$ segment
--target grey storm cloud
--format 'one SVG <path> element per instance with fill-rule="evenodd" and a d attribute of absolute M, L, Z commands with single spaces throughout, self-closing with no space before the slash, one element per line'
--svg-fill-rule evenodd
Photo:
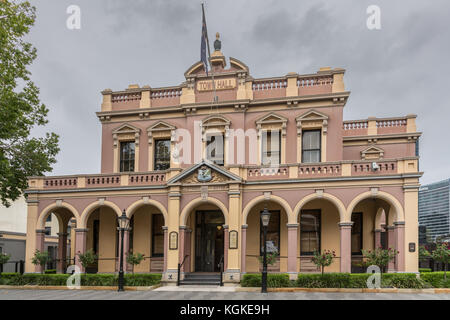
<path fill-rule="evenodd" d="M 346 68 L 346 89 L 352 92 L 344 112 L 345 119 L 360 119 L 370 116 L 387 117 L 416 113 L 418 128 L 422 132 L 420 169 L 426 172 L 421 183 L 427 183 L 450 177 L 450 148 L 445 144 L 444 129 L 450 116 L 450 110 L 445 94 L 448 90 L 450 69 L 448 61 L 450 30 L 447 25 L 450 15 L 450 2 L 444 0 L 426 1 L 388 1 L 384 0 L 354 1 L 285 0 L 281 1 L 210 1 L 205 2 L 209 35 L 212 41 L 216 31 L 220 32 L 225 56 L 234 56 L 249 65 L 252 76 L 261 77 L 284 75 L 288 72 L 312 73 L 325 66 Z M 33 79 L 41 90 L 41 98 L 50 110 L 48 126 L 35 130 L 36 136 L 50 130 L 61 135 L 61 151 L 52 174 L 96 173 L 100 171 L 101 126 L 94 113 L 100 110 L 101 91 L 106 88 L 121 90 L 134 83 L 155 87 L 177 85 L 184 81 L 183 74 L 188 67 L 199 60 L 201 27 L 201 2 L 181 0 L 95 0 L 31 0 L 37 9 L 37 22 L 28 38 L 38 49 L 38 58 L 32 66 Z M 67 6 L 77 4 L 81 9 L 81 30 L 66 29 Z M 381 8 L 381 30 L 367 30 L 367 7 L 374 4 Z"/>

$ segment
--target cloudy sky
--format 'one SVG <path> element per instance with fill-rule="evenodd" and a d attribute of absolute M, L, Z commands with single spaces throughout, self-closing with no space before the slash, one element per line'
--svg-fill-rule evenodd
<path fill-rule="evenodd" d="M 450 49 L 450 30 L 448 23 L 450 16 L 450 2 L 446 0 L 438 1 L 383 1 L 379 0 L 329 1 L 280 0 L 276 1 L 209 1 L 205 5 L 211 43 L 217 31 L 221 33 L 223 53 L 241 60 L 247 64 L 253 77 L 281 76 L 289 72 L 314 73 L 322 66 L 341 67 L 347 69 L 345 77 L 346 89 L 352 92 L 344 113 L 345 120 L 366 118 L 370 116 L 385 117 L 417 114 L 418 130 L 424 133 L 421 139 L 421 170 L 426 171 L 421 181 L 425 184 L 450 177 L 450 147 L 447 139 L 450 108 L 448 96 L 450 73 L 449 55 Z M 190 65 L 199 60 L 201 28 L 201 1 L 145 0 L 69 0 L 35 0 L 31 3 L 37 7 L 37 21 L 28 38 L 38 48 L 38 57 L 32 67 L 33 79 L 41 90 L 41 98 L 50 110 L 48 126 L 44 129 L 59 133 L 61 140 L 61 151 L 52 174 L 98 173 L 100 169 L 101 130 L 95 112 L 100 110 L 101 91 L 106 88 L 121 90 L 134 83 L 153 87 L 177 85 L 184 81 L 183 74 Z M 368 17 L 366 10 L 369 5 L 378 5 L 381 10 L 381 30 L 369 30 L 365 24 Z M 70 30 L 66 27 L 67 9 L 71 5 L 78 5 L 81 10 L 81 30 Z M 37 130 L 36 135 L 42 134 L 44 130 Z"/>

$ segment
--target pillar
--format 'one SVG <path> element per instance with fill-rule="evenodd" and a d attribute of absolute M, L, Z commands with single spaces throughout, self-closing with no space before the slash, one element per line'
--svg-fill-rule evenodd
<path fill-rule="evenodd" d="M 170 188 L 169 192 L 168 211 L 167 236 L 167 247 L 165 253 L 167 256 L 167 268 L 163 275 L 163 281 L 175 283 L 177 280 L 179 258 L 180 240 L 179 230 L 180 222 L 180 201 L 181 195 L 179 186 L 175 186 Z M 176 243 L 171 244 L 171 242 L 177 240 Z M 170 239 L 172 234 L 174 238 Z M 175 239 L 176 236 L 179 239 Z"/>
<path fill-rule="evenodd" d="M 164 252 L 163 257 L 164 255 L 163 262 L 163 273 L 165 273 L 167 269 L 167 261 L 168 243 L 168 234 L 167 230 L 168 230 L 167 226 L 163 226 L 164 238 Z"/>
<path fill-rule="evenodd" d="M 65 273 L 66 268 L 67 248 L 67 239 L 68 233 L 58 233 L 58 258 L 57 269 L 57 273 Z"/>
<path fill-rule="evenodd" d="M 340 272 L 344 272 L 349 273 L 351 272 L 351 231 L 353 222 L 339 222 L 340 232 Z"/>
<path fill-rule="evenodd" d="M 228 257 L 229 239 L 229 227 L 226 225 L 224 225 L 224 258 L 223 262 L 224 266 L 224 270 L 228 270 Z"/>
<path fill-rule="evenodd" d="M 289 276 L 291 280 L 295 280 L 296 279 L 298 275 L 297 274 L 298 269 L 297 266 L 297 248 L 298 238 L 297 240 L 298 228 L 299 224 L 287 224 L 288 232 L 288 254 L 287 269 Z"/>
<path fill-rule="evenodd" d="M 381 240 L 381 234 L 382 230 L 380 229 L 375 229 L 374 232 L 374 249 L 377 249 L 382 247 Z"/>
<path fill-rule="evenodd" d="M 188 228 L 186 228 L 184 234 L 185 244 L 184 248 L 185 252 L 186 260 L 184 264 L 184 272 L 191 272 L 191 239 L 192 229 Z"/>
<path fill-rule="evenodd" d="M 246 233 L 248 226 L 248 225 L 244 224 L 246 225 L 242 225 L 241 230 L 241 272 L 242 274 L 246 273 L 246 242 L 247 244 L 246 237 Z"/>
<path fill-rule="evenodd" d="M 186 268 L 185 267 L 186 264 L 185 257 L 187 255 L 186 250 L 186 226 L 180 226 L 179 229 L 179 261 L 180 265 L 182 262 L 183 264 L 180 271 L 184 273 Z"/>
<path fill-rule="evenodd" d="M 38 229 L 34 232 L 36 232 L 36 250 L 39 250 L 40 252 L 44 252 L 45 248 L 45 230 L 43 229 Z M 41 273 L 45 270 L 45 266 L 37 265 L 35 267 L 35 272 L 40 273 Z M 33 255 L 34 257 L 34 252 Z"/>
<path fill-rule="evenodd" d="M 85 253 L 86 249 L 86 238 L 88 229 L 77 228 L 76 230 L 75 228 L 75 251 L 76 265 L 79 267 L 81 272 L 85 271 L 82 265 L 81 264 L 78 254 L 81 253 L 81 254 Z"/>
<path fill-rule="evenodd" d="M 123 268 L 124 272 L 131 271 L 132 266 L 128 266 L 127 259 L 127 257 L 129 253 L 129 239 L 130 234 L 129 230 L 125 230 L 124 232 L 123 247 L 124 245 L 123 256 Z M 120 269 L 120 257 L 121 247 L 120 249 L 121 243 L 121 233 L 119 230 L 119 241 L 118 245 L 119 245 L 118 251 L 119 253 L 118 260 L 116 266 L 117 273 Z"/>
<path fill-rule="evenodd" d="M 387 242 L 388 248 L 395 249 L 396 249 L 395 231 L 395 227 L 393 226 L 386 226 L 387 240 Z M 397 258 L 397 256 L 394 260 L 390 261 L 388 265 L 387 272 L 394 272 L 395 270 L 395 261 Z"/>
<path fill-rule="evenodd" d="M 35 197 L 37 195 L 29 194 L 27 201 L 27 228 L 26 241 L 25 264 L 25 272 L 28 273 L 36 272 L 35 267 L 32 263 L 32 259 L 34 255 L 36 248 L 36 229 L 39 212 L 38 206 L 39 202 Z"/>
<path fill-rule="evenodd" d="M 396 242 L 396 246 L 395 247 L 398 252 L 397 257 L 395 260 L 395 269 L 397 272 L 401 272 L 405 271 L 405 222 L 401 221 L 403 222 L 395 222 L 394 225 L 394 233 Z"/>

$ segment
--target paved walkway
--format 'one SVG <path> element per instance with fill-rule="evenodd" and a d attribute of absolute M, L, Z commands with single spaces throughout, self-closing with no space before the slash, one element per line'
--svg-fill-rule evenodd
<path fill-rule="evenodd" d="M 36 290 L 0 289 L 0 300 L 112 300 L 116 299 L 127 300 L 331 300 L 351 300 L 355 299 L 368 300 L 419 300 L 450 300 L 450 294 L 436 294 L 388 293 L 325 293 L 297 292 L 293 293 L 285 292 L 270 292 L 266 294 L 251 292 L 232 292 L 192 291 L 165 291 L 161 289 L 152 291 L 129 291 L 125 292 L 107 291 L 73 290 Z"/>

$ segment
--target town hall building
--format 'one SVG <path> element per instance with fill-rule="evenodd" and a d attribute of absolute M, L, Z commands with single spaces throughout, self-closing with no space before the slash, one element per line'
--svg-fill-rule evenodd
<path fill-rule="evenodd" d="M 27 219 L 26 272 L 40 272 L 40 267 L 32 264 L 31 259 L 36 249 L 43 250 L 46 218 L 53 213 L 59 221 L 58 272 L 66 270 L 67 230 L 70 225 L 73 255 L 92 249 L 99 260 L 89 268 L 88 272 L 113 273 L 119 270 L 120 243 L 117 218 L 125 211 L 130 220 L 130 229 L 124 234 L 125 256 L 130 252 L 145 254 L 144 262 L 134 267 L 134 273 L 162 273 L 165 283 L 176 283 L 180 263 L 180 278 L 193 273 L 218 273 L 223 266 L 223 282 L 228 283 L 239 282 L 242 274 L 261 272 L 262 234 L 260 214 L 266 207 L 271 214 L 267 234 L 268 251 L 276 254 L 275 262 L 269 266 L 269 272 L 288 273 L 293 280 L 300 273 L 319 271 L 310 260 L 314 251 L 334 250 L 337 256 L 325 272 L 353 272 L 361 262 L 363 249 L 394 248 L 399 252 L 388 268 L 388 272 L 418 272 L 418 196 L 420 172 L 417 148 L 421 133 L 416 130 L 416 115 L 343 121 L 343 111 L 351 93 L 344 86 L 344 69 L 325 67 L 312 74 L 291 73 L 271 78 L 253 78 L 247 65 L 238 59 L 223 57 L 219 40 L 211 57 L 212 70 L 206 73 L 202 62 L 195 63 L 184 72 L 186 81 L 176 86 L 159 88 L 133 85 L 122 91 L 103 90 L 100 111 L 96 114 L 102 127 L 101 173 L 89 175 L 30 177 L 27 195 L 28 215 Z M 126 272 L 132 272 L 132 266 L 127 265 Z"/>

